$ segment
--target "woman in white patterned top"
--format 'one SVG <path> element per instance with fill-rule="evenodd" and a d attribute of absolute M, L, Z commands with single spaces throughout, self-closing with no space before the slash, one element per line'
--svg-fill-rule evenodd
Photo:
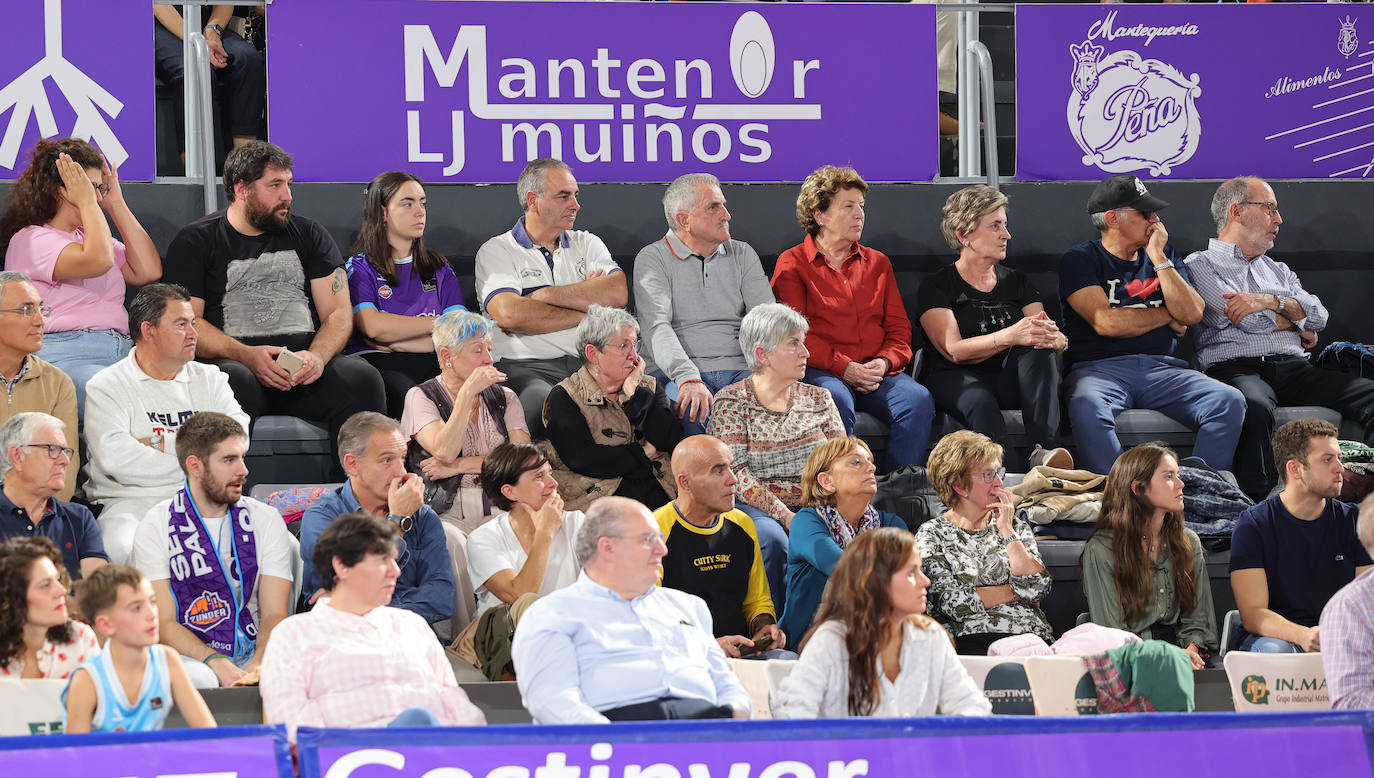
<path fill-rule="evenodd" d="M 817 618 L 817 625 L 803 641 L 800 660 L 780 686 L 778 715 L 782 718 L 827 718 L 851 716 L 906 717 L 937 715 L 988 715 L 992 708 L 963 668 L 945 631 L 924 614 L 929 581 L 921 571 L 921 560 L 912 535 L 901 528 L 880 528 L 861 534 L 843 553 L 836 567 Z"/>
<path fill-rule="evenodd" d="M 951 631 L 961 654 L 985 655 L 991 642 L 1011 635 L 1033 633 L 1050 642 L 1053 638 L 1049 623 L 1039 605 L 1051 589 L 1052 577 L 1045 569 L 1029 525 L 1015 516 L 1009 495 L 1003 487 L 1002 447 L 983 434 L 962 430 L 943 437 L 930 454 L 927 467 L 930 479 L 948 512 L 919 526 L 916 536 L 924 561 L 925 574 L 931 578 L 931 613 Z"/>
<path fill-rule="evenodd" d="M 69 580 L 59 552 L 49 539 L 43 537 L 13 538 L 0 545 L 0 678 L 23 679 L 64 679 L 83 662 L 101 652 L 94 631 L 85 624 L 71 619 L 67 607 Z"/>

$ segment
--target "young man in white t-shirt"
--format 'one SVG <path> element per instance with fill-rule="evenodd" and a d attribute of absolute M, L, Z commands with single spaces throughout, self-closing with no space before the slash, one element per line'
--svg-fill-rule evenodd
<path fill-rule="evenodd" d="M 196 413 L 182 424 L 176 439 L 177 455 L 187 482 L 174 496 L 151 509 L 136 530 L 133 563 L 152 582 L 159 606 L 161 642 L 178 650 L 197 688 L 227 686 L 259 666 L 273 627 L 288 615 L 293 579 L 292 560 L 298 555 L 297 546 L 276 509 L 241 494 L 246 478 L 247 434 L 239 423 L 223 413 Z"/>

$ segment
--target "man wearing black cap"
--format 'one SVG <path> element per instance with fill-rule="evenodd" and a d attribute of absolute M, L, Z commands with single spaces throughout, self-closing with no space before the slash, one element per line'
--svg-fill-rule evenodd
<path fill-rule="evenodd" d="M 1204 304 L 1181 262 L 1175 262 L 1166 230 L 1156 213 L 1169 204 L 1151 194 L 1135 175 L 1123 174 L 1106 179 L 1095 188 L 1086 207 L 1100 239 L 1081 243 L 1065 253 L 1061 261 L 1059 287 L 1070 367 L 1067 379 L 1068 412 L 1081 466 L 1095 473 L 1107 473 L 1122 449 L 1115 433 L 1115 419 L 1122 411 L 1133 408 L 1153 409 L 1197 430 L 1193 453 L 1217 469 L 1230 469 L 1246 406 L 1239 391 L 1192 369 L 1177 355 L 1179 338 L 1202 319 Z"/>

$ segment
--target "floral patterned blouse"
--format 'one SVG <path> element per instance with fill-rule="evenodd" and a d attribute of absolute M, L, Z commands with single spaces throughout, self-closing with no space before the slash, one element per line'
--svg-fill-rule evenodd
<path fill-rule="evenodd" d="M 989 633 L 1036 634 L 1048 642 L 1053 640 L 1051 626 L 1038 604 L 1050 591 L 1053 579 L 1047 570 L 1024 576 L 1011 575 L 1008 555 L 995 523 L 991 522 L 981 531 L 971 532 L 958 527 L 942 515 L 921 524 L 916 533 L 923 571 L 931 581 L 928 593 L 928 613 L 947 627 L 956 636 Z M 986 608 L 976 590 L 980 587 L 1010 585 L 1019 600 Z M 1013 530 L 1033 559 L 1043 564 L 1030 525 L 1019 519 L 1013 519 Z"/>
<path fill-rule="evenodd" d="M 72 641 L 63 643 L 45 642 L 37 660 L 41 677 L 45 679 L 65 679 L 81 664 L 99 654 L 101 650 L 94 632 L 90 626 L 78 621 L 70 621 L 73 635 Z M 0 678 L 22 678 L 24 659 L 13 659 L 0 665 Z"/>

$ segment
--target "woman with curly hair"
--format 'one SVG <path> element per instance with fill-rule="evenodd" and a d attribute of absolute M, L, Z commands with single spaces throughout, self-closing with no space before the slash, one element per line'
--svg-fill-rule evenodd
<path fill-rule="evenodd" d="M 1215 651 L 1218 641 L 1214 608 L 1202 546 L 1197 535 L 1183 524 L 1183 486 L 1175 453 L 1161 444 L 1147 443 L 1124 452 L 1111 468 L 1104 489 L 1103 504 L 1096 526 L 1082 553 L 1083 585 L 1093 623 L 1134 632 L 1143 638 L 1164 640 L 1186 649 L 1196 670 L 1204 667 L 1203 653 Z"/>
<path fill-rule="evenodd" d="M 67 595 L 70 582 L 57 549 L 49 539 L 42 537 L 13 538 L 0 544 L 0 678 L 19 679 L 65 679 L 82 663 L 101 652 L 94 631 L 85 624 L 71 619 L 67 607 Z"/>
<path fill-rule="evenodd" d="M 66 372 L 76 385 L 78 413 L 84 413 L 85 384 L 95 373 L 127 356 L 131 348 L 125 299 L 126 285 L 141 285 L 160 279 L 163 270 L 157 249 L 124 200 L 116 169 L 91 144 L 75 138 L 39 140 L 34 148 L 31 162 L 7 193 L 0 223 L 0 252 L 4 253 L 6 270 L 27 273 L 46 303 L 44 343 L 37 356 Z M 109 214 L 124 242 L 114 239 L 105 214 Z"/>
<path fill-rule="evenodd" d="M 848 435 L 853 433 L 857 408 L 880 418 L 892 428 L 884 465 L 886 470 L 923 463 L 934 412 L 932 395 L 906 371 L 913 358 L 911 325 L 888 256 L 859 243 L 865 223 L 864 205 L 868 186 L 855 170 L 826 165 L 806 177 L 796 204 L 796 216 L 806 235 L 802 243 L 779 256 L 771 282 L 777 300 L 804 315 L 811 325 L 804 342 L 809 353 L 804 381 L 825 388 L 832 396 Z"/>
<path fill-rule="evenodd" d="M 881 527 L 858 537 L 844 552 L 836 567 L 817 618 L 817 624 L 803 641 L 801 656 L 790 675 L 780 684 L 780 718 L 830 718 L 850 716 L 909 717 L 935 715 L 990 715 L 991 705 L 966 673 L 944 629 L 924 615 L 928 580 L 922 572 L 914 536 L 903 529 Z"/>
<path fill-rule="evenodd" d="M 362 223 L 354 248 L 355 254 L 346 263 L 355 327 L 345 352 L 360 355 L 381 372 L 387 391 L 388 415 L 400 419 L 408 390 L 439 373 L 431 333 L 437 316 L 466 308 L 457 278 L 444 255 L 426 247 L 423 238 L 427 220 L 427 199 L 422 181 L 410 173 L 390 170 L 375 177 L 366 189 Z"/>

